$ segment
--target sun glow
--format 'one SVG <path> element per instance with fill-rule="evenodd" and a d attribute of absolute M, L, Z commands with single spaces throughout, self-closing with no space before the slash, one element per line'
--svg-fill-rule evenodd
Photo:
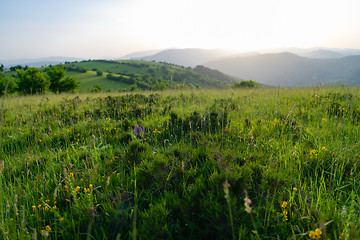
<path fill-rule="evenodd" d="M 16 3 L 12 8 L 3 5 L 4 13 L 0 17 L 0 24 L 3 23 L 2 30 L 7 33 L 0 36 L 1 45 L 0 50 L 3 56 L 17 53 L 21 56 L 39 54 L 43 51 L 47 55 L 87 56 L 93 58 L 106 57 L 117 57 L 131 52 L 152 49 L 178 48 L 231 49 L 247 51 L 257 49 L 287 47 L 325 47 L 360 48 L 360 28 L 357 27 L 360 20 L 358 12 L 360 8 L 360 0 L 345 0 L 341 1 L 333 0 L 275 0 L 271 1 L 267 0 L 225 0 L 221 1 L 209 0 L 152 0 L 124 0 L 120 1 L 109 0 L 100 2 L 92 1 L 85 5 L 77 1 L 71 4 L 71 9 L 65 4 L 58 4 L 59 13 L 50 13 L 49 9 L 55 7 L 49 2 L 43 2 L 39 5 L 34 6 L 28 3 L 24 2 L 21 9 Z"/>
<path fill-rule="evenodd" d="M 225 48 L 245 50 L 260 48 L 293 47 L 309 47 L 326 43 L 331 39 L 335 41 L 341 37 L 337 34 L 344 31 L 343 26 L 347 26 L 351 22 L 350 18 L 337 18 L 338 14 L 353 11 L 345 4 L 340 5 L 338 1 L 308 1 L 289 1 L 285 0 L 273 1 L 264 1 L 260 0 L 250 1 L 233 1 L 229 0 L 221 1 L 193 1 L 187 0 L 179 2 L 162 0 L 148 1 L 137 1 L 131 7 L 136 14 L 131 14 L 123 16 L 130 24 L 126 27 L 136 36 L 159 46 L 180 47 Z"/>

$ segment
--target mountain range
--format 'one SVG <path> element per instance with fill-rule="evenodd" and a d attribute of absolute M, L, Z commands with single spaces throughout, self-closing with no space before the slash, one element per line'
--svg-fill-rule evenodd
<path fill-rule="evenodd" d="M 303 57 L 290 53 L 271 53 L 245 57 L 236 57 L 213 61 L 205 64 L 206 67 L 216 69 L 230 75 L 243 79 L 250 79 L 260 83 L 276 86 L 289 87 L 302 86 L 329 85 L 345 84 L 354 85 L 360 85 L 360 55 L 350 56 L 332 59 L 314 59 Z"/>
<path fill-rule="evenodd" d="M 161 51 L 151 56 L 146 56 L 137 58 L 149 61 L 165 62 L 190 67 L 201 65 L 211 68 L 244 80 L 253 80 L 262 84 L 285 87 L 328 85 L 344 84 L 355 85 L 360 85 L 360 50 L 354 49 L 327 49 L 323 48 L 305 49 L 300 49 L 293 48 L 289 49 L 278 49 L 271 53 L 248 52 L 235 54 L 227 51 L 221 50 L 187 49 L 173 49 Z"/>
<path fill-rule="evenodd" d="M 39 67 L 47 65 L 55 65 L 60 63 L 78 61 L 84 60 L 85 59 L 70 57 L 61 57 L 53 56 L 55 57 L 50 57 L 34 59 L 20 59 L 4 60 L 0 60 L 0 63 L 4 65 L 7 68 L 13 66 L 19 65 L 33 67 Z"/>

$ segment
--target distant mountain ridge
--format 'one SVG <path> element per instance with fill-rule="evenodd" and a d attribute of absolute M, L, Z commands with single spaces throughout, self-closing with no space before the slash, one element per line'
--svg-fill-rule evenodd
<path fill-rule="evenodd" d="M 209 50 L 192 48 L 190 49 L 170 49 L 162 51 L 156 54 L 151 56 L 139 57 L 138 59 L 149 61 L 165 62 L 182 66 L 189 67 L 194 67 L 198 65 L 202 65 L 202 64 L 211 60 L 220 58 L 231 55 L 231 52 L 223 50 Z"/>
<path fill-rule="evenodd" d="M 312 48 L 308 49 L 292 48 L 266 49 L 250 52 L 222 50 L 209 50 L 197 48 L 188 48 L 184 49 L 172 49 L 160 50 L 136 52 L 117 59 L 136 59 L 141 60 L 163 62 L 189 67 L 194 67 L 198 65 L 202 65 L 208 62 L 236 56 L 251 56 L 261 54 L 289 52 L 304 57 L 319 59 L 326 59 L 339 58 L 354 55 L 360 55 L 360 49 L 347 49 L 325 48 Z"/>
<path fill-rule="evenodd" d="M 200 65 L 221 71 L 226 74 L 237 77 L 238 79 L 253 80 L 268 85 L 289 87 L 304 86 L 343 84 L 360 85 L 360 61 L 358 55 L 360 55 L 360 50 L 356 49 L 315 48 L 308 49 L 290 48 L 285 49 L 274 49 L 272 53 L 252 52 L 246 53 L 242 52 L 238 53 L 220 50 L 188 49 L 170 49 L 159 52 L 151 56 L 144 57 L 140 58 L 149 61 L 165 62 L 190 67 Z M 281 50 L 287 50 L 282 53 Z"/>
<path fill-rule="evenodd" d="M 206 67 L 218 70 L 224 73 L 244 79 L 251 79 L 258 82 L 271 85 L 287 87 L 304 86 L 312 86 L 322 84 L 326 85 L 339 84 L 343 84 L 360 85 L 360 55 L 354 56 L 350 56 L 334 59 L 314 59 L 303 57 L 290 53 L 274 53 L 270 54 L 262 54 L 254 56 L 229 58 L 210 62 L 205 64 Z"/>
<path fill-rule="evenodd" d="M 39 67 L 47 65 L 55 65 L 60 63 L 85 60 L 84 59 L 72 57 L 64 57 L 55 56 L 51 57 L 42 58 L 34 59 L 22 59 L 4 60 L 0 60 L 0 64 L 1 63 L 7 68 L 12 66 L 19 65 L 25 66 L 26 65 L 30 67 Z"/>
<path fill-rule="evenodd" d="M 140 59 L 140 60 L 145 57 L 154 55 L 165 50 L 147 50 L 149 51 L 144 51 L 134 52 L 121 57 L 114 59 L 117 60 L 129 60 Z"/>
<path fill-rule="evenodd" d="M 320 49 L 319 50 L 311 51 L 312 52 L 307 52 L 303 54 L 297 54 L 300 56 L 317 59 L 324 59 L 341 58 L 347 55 L 345 55 L 338 52 L 328 50 Z"/>

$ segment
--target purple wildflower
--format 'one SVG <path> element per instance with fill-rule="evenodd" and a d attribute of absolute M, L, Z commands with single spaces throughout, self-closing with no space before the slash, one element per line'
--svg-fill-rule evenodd
<path fill-rule="evenodd" d="M 134 133 L 136 136 L 139 132 L 140 133 L 144 132 L 144 127 L 139 127 L 137 123 L 134 128 Z"/>
<path fill-rule="evenodd" d="M 134 134 L 137 135 L 139 128 L 138 129 L 138 124 L 136 124 L 134 128 Z"/>

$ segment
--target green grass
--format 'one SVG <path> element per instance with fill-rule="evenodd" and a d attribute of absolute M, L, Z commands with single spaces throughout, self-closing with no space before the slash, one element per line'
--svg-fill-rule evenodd
<path fill-rule="evenodd" d="M 11 96 L 5 99 L 0 131 L 0 201 L 2 205 L 0 216 L 0 236 L 4 239 L 248 239 L 359 239 L 359 181 L 360 135 L 359 131 L 360 109 L 359 88 L 332 88 L 219 90 L 206 90 L 147 92 L 128 94 L 117 93 L 42 95 L 34 96 Z"/>
<path fill-rule="evenodd" d="M 98 85 L 103 89 L 103 91 L 109 90 L 113 91 L 120 90 L 130 90 L 131 86 L 131 85 L 115 81 L 110 80 L 106 78 L 106 73 L 105 73 L 101 76 L 97 76 L 96 72 L 94 71 L 87 71 L 86 73 L 68 72 L 67 71 L 67 76 L 75 77 L 80 84 L 79 85 L 79 89 L 85 91 L 89 91 L 93 86 Z"/>

